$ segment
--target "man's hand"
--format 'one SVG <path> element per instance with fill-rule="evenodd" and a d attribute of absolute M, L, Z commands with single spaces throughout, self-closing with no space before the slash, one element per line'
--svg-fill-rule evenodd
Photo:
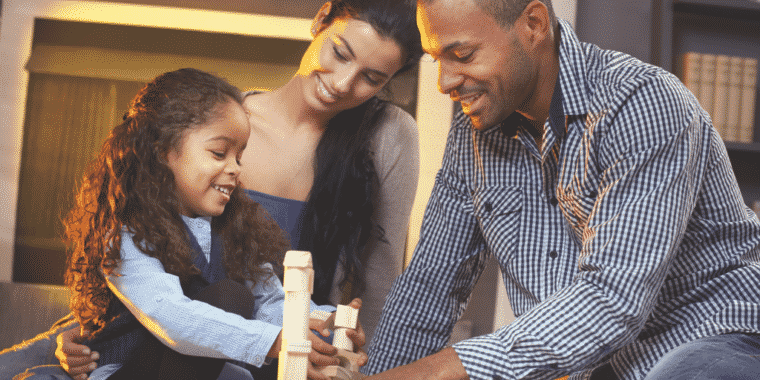
<path fill-rule="evenodd" d="M 307 378 L 313 380 L 330 380 L 329 377 L 316 370 L 315 366 L 324 367 L 322 366 L 339 365 L 340 363 L 339 359 L 333 356 L 337 353 L 337 348 L 329 344 L 312 332 L 312 330 L 322 331 L 324 327 L 324 321 L 316 319 L 310 319 L 308 337 L 312 344 L 312 350 L 309 356 L 309 366 L 307 370 Z"/>
<path fill-rule="evenodd" d="M 319 380 L 330 380 L 328 377 L 315 370 L 315 366 L 339 365 L 339 360 L 333 356 L 338 352 L 335 347 L 327 343 L 310 330 L 321 328 L 324 321 L 315 319 L 310 319 L 309 324 L 309 329 L 307 338 L 312 342 L 312 352 L 308 355 L 309 361 L 309 366 L 307 370 L 307 375 L 308 379 Z M 277 358 L 282 348 L 282 331 L 269 350 L 268 357 Z"/>
<path fill-rule="evenodd" d="M 76 343 L 82 336 L 79 329 L 75 328 L 63 332 L 57 336 L 56 340 L 57 344 L 55 355 L 63 368 L 74 380 L 82 380 L 87 379 L 89 373 L 93 371 L 98 366 L 95 362 L 99 357 L 98 352 L 91 352 L 87 346 Z"/>
<path fill-rule="evenodd" d="M 467 380 L 469 377 L 458 356 L 453 348 L 449 347 L 435 354 L 426 357 L 412 363 L 389 370 L 366 378 L 366 380 L 394 380 L 398 379 L 409 380 L 425 380 L 429 379 L 446 380 Z"/>
<path fill-rule="evenodd" d="M 357 321 L 357 325 L 356 329 L 348 329 L 346 333 L 348 337 L 354 343 L 354 351 L 361 356 L 357 365 L 362 366 L 366 364 L 368 357 L 366 353 L 363 349 L 363 347 L 366 343 L 366 337 L 360 322 Z M 329 336 L 331 330 L 335 329 L 334 320 L 335 322 L 335 313 L 332 313 L 329 318 L 313 329 L 320 332 L 321 335 L 325 337 Z M 355 297 L 347 306 L 360 310 L 362 303 L 361 299 Z"/>

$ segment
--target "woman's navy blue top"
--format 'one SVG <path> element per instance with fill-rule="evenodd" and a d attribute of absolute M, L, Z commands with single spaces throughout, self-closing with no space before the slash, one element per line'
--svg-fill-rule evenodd
<path fill-rule="evenodd" d="M 306 206 L 306 202 L 271 195 L 249 189 L 245 189 L 246 194 L 254 201 L 262 205 L 283 230 L 288 233 L 292 249 L 299 249 L 300 234 L 302 226 L 302 213 Z"/>

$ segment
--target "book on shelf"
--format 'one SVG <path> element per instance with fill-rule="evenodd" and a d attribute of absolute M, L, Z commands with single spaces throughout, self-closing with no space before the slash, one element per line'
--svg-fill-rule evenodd
<path fill-rule="evenodd" d="M 682 68 L 683 66 L 683 82 L 695 97 L 699 98 L 701 67 L 701 54 L 694 52 L 688 52 L 684 54 Z"/>
<path fill-rule="evenodd" d="M 711 117 L 714 115 L 713 105 L 716 75 L 715 74 L 715 65 L 717 56 L 712 54 L 703 54 L 701 59 L 700 80 L 700 90 L 698 98 L 697 98 L 704 109 Z"/>
<path fill-rule="evenodd" d="M 713 96 L 712 107 L 713 111 L 711 114 L 714 128 L 718 131 L 721 137 L 725 140 L 730 138 L 731 130 L 726 127 L 727 115 L 729 111 L 728 106 L 728 90 L 729 68 L 730 57 L 725 55 L 717 55 L 715 59 L 715 78 L 713 84 Z"/>
<path fill-rule="evenodd" d="M 703 108 L 711 116 L 714 128 L 725 141 L 750 143 L 754 141 L 756 95 L 757 89 L 757 72 L 758 60 L 754 58 L 740 57 L 692 52 L 688 52 L 683 55 L 682 73 L 681 78 L 686 86 L 695 96 Z"/>
<path fill-rule="evenodd" d="M 742 83 L 741 108 L 739 132 L 739 141 L 749 143 L 753 142 L 754 134 L 754 120 L 756 100 L 757 69 L 758 63 L 757 59 L 751 58 L 746 58 L 743 60 L 742 77 Z"/>
<path fill-rule="evenodd" d="M 742 87 L 742 75 L 743 59 L 740 57 L 731 57 L 729 65 L 728 88 L 727 116 L 726 117 L 725 129 L 728 133 L 723 137 L 727 141 L 735 141 L 740 125 L 740 115 Z"/>

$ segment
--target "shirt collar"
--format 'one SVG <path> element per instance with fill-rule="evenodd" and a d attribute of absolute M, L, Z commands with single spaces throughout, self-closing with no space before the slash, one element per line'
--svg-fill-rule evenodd
<path fill-rule="evenodd" d="M 564 138 L 565 134 L 565 116 L 563 106 L 563 102 L 562 87 L 560 81 L 558 80 L 555 85 L 549 111 L 549 123 L 552 131 L 558 140 Z"/>
<path fill-rule="evenodd" d="M 565 115 L 563 109 L 563 98 L 561 86 L 559 81 L 557 81 L 554 89 L 549 112 L 549 123 L 553 133 L 558 139 L 562 139 L 565 135 Z M 516 135 L 518 126 L 523 125 L 527 126 L 530 122 L 518 112 L 515 111 L 506 119 L 501 124 L 501 129 L 504 134 L 511 137 Z"/>
<path fill-rule="evenodd" d="M 585 63 L 587 56 L 581 43 L 573 31 L 571 26 L 566 21 L 559 19 L 560 38 L 559 59 L 559 75 L 558 82 L 561 93 L 562 110 L 564 115 L 573 116 L 580 116 L 584 115 L 588 112 L 589 104 L 586 86 L 586 70 Z"/>
<path fill-rule="evenodd" d="M 559 76 L 554 89 L 549 112 L 550 126 L 557 139 L 563 139 L 566 133 L 565 115 L 585 115 L 587 111 L 587 97 L 585 89 L 585 72 L 583 64 L 583 53 L 581 44 L 571 27 L 566 21 L 559 19 L 559 25 L 560 33 Z M 502 132 L 508 136 L 516 135 L 518 125 L 524 122 L 522 115 L 515 112 L 501 123 Z"/>

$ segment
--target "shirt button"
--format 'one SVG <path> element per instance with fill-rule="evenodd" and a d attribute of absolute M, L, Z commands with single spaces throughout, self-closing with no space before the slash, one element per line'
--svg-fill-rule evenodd
<path fill-rule="evenodd" d="M 550 204 L 553 206 L 557 206 L 558 202 L 557 198 L 556 197 L 552 197 L 550 200 Z"/>
<path fill-rule="evenodd" d="M 558 253 L 554 250 L 550 252 L 549 255 L 552 259 L 556 258 L 558 255 Z"/>
<path fill-rule="evenodd" d="M 485 211 L 487 212 L 491 212 L 492 210 L 492 206 L 491 202 L 486 202 L 484 205 Z"/>
<path fill-rule="evenodd" d="M 598 194 L 597 192 L 592 190 L 589 194 L 589 197 L 592 198 L 597 198 Z"/>

